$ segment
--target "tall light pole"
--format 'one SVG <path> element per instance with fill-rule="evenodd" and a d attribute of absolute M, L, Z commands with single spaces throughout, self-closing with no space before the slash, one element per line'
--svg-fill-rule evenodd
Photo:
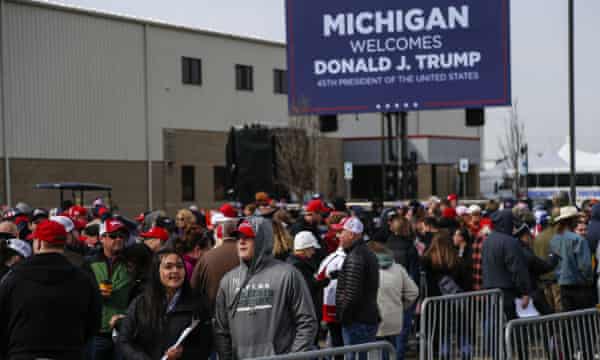
<path fill-rule="evenodd" d="M 576 150 L 575 145 L 575 110 L 574 87 L 574 0 L 568 0 L 568 17 L 569 15 L 568 24 L 568 35 L 569 69 L 569 113 L 570 163 L 570 192 L 571 204 L 576 204 L 576 163 L 575 154 Z"/>

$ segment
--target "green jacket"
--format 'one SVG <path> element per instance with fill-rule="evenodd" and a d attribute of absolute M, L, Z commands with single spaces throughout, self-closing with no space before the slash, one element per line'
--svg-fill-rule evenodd
<path fill-rule="evenodd" d="M 548 260 L 548 256 L 551 250 L 550 243 L 556 233 L 557 225 L 550 225 L 539 234 L 538 235 L 533 242 L 533 249 L 536 256 L 544 260 Z M 551 272 L 539 277 L 543 281 L 549 281 L 556 282 L 556 276 L 555 272 Z"/>
<path fill-rule="evenodd" d="M 94 278 L 99 287 L 101 282 L 109 280 L 111 281 L 113 288 L 111 296 L 107 298 L 103 297 L 102 317 L 100 333 L 111 333 L 110 321 L 113 316 L 119 314 L 125 315 L 129 304 L 130 292 L 134 282 L 132 277 L 123 261 L 118 258 L 109 267 L 109 262 L 102 252 L 89 260 L 86 265 L 87 269 L 92 273 Z"/>

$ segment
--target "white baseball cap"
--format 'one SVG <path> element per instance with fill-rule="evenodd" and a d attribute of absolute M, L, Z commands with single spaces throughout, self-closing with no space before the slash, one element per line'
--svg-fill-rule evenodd
<path fill-rule="evenodd" d="M 468 214 L 470 215 L 474 213 L 481 213 L 481 207 L 475 204 L 472 204 L 468 209 Z"/>
<path fill-rule="evenodd" d="M 49 218 L 51 219 L 49 220 L 54 221 L 62 225 L 68 233 L 74 230 L 74 225 L 73 221 L 69 218 L 65 216 L 53 216 Z"/>
<path fill-rule="evenodd" d="M 343 229 L 351 232 L 357 234 L 362 234 L 364 231 L 364 226 L 362 222 L 356 217 L 350 217 L 344 224 Z"/>
<path fill-rule="evenodd" d="M 32 250 L 30 245 L 26 242 L 22 240 L 12 238 L 14 239 L 10 239 L 6 240 L 7 242 L 7 247 L 11 249 L 20 254 L 23 258 L 27 258 L 31 256 L 32 254 Z"/>
<path fill-rule="evenodd" d="M 469 210 L 466 206 L 460 205 L 456 207 L 456 212 L 457 216 L 463 216 L 467 214 L 469 214 Z"/>
<path fill-rule="evenodd" d="M 320 249 L 321 247 L 318 242 L 315 236 L 311 232 L 307 231 L 301 231 L 295 236 L 294 241 L 294 250 L 302 250 L 312 248 Z"/>

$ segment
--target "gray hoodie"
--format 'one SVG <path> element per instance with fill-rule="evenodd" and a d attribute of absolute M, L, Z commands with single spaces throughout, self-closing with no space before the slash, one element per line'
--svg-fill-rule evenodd
<path fill-rule="evenodd" d="M 256 233 L 254 258 L 249 263 L 243 262 L 222 279 L 216 301 L 215 326 L 216 346 L 221 360 L 250 358 L 310 350 L 316 338 L 318 324 L 310 293 L 301 274 L 294 267 L 272 258 L 272 247 L 273 241 L 271 220 L 254 217 L 249 220 Z"/>

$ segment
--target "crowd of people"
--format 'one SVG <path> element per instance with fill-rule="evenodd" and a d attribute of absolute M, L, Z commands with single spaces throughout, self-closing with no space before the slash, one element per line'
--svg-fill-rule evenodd
<path fill-rule="evenodd" d="M 398 359 L 404 359 L 418 312 L 417 303 L 424 298 L 488 289 L 501 289 L 504 299 L 504 313 L 508 321 L 517 317 L 515 298 L 525 307 L 531 302 L 541 315 L 593 307 L 597 303 L 595 259 L 600 239 L 600 203 L 586 201 L 580 209 L 566 204 L 564 197 L 557 197 L 550 206 L 532 205 L 526 201 L 489 201 L 483 204 L 462 205 L 455 194 L 443 199 L 433 197 L 425 202 L 399 202 L 389 209 L 377 204 L 370 209 L 347 205 L 342 198 L 327 202 L 317 194 L 296 213 L 283 203 L 271 200 L 267 193 L 257 193 L 252 204 L 225 203 L 219 210 L 180 209 L 172 219 L 163 210 L 148 211 L 131 220 L 115 213 L 98 198 L 90 207 L 68 204 L 62 209 L 33 209 L 23 202 L 4 212 L 0 228 L 0 359 L 205 359 L 216 356 L 223 360 L 248 358 L 387 340 L 395 347 Z"/>

